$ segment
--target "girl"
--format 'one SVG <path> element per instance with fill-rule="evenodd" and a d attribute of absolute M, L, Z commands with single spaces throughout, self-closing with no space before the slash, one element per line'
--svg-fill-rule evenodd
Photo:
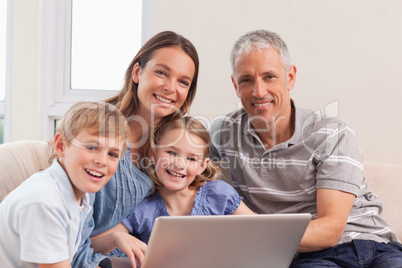
<path fill-rule="evenodd" d="M 211 146 L 209 134 L 202 124 L 192 117 L 185 117 L 162 125 L 156 129 L 150 143 L 150 157 L 143 162 L 147 172 L 154 184 L 154 194 L 143 200 L 123 221 L 113 228 L 92 239 L 92 244 L 95 251 L 105 254 L 117 247 L 128 255 L 132 266 L 136 268 L 135 257 L 141 264 L 155 219 L 160 216 L 187 215 L 217 215 L 240 214 L 254 214 L 243 202 L 242 199 L 230 185 L 220 180 L 213 181 L 218 174 L 218 169 L 208 158 Z M 141 241 L 127 233 L 137 236 Z"/>
<path fill-rule="evenodd" d="M 107 265 L 109 260 L 102 261 L 107 257 L 101 254 L 94 254 L 90 244 L 90 237 L 106 231 L 123 220 L 138 203 L 152 192 L 153 184 L 151 180 L 143 171 L 139 164 L 144 156 L 144 146 L 147 142 L 150 128 L 162 123 L 178 118 L 187 112 L 195 96 L 197 84 L 199 64 L 197 51 L 191 42 L 182 36 L 170 31 L 165 31 L 156 35 L 146 42 L 134 58 L 126 71 L 125 82 L 121 91 L 115 96 L 105 101 L 116 106 L 128 120 L 131 131 L 130 144 L 128 148 L 120 161 L 117 171 L 110 181 L 96 195 L 93 207 L 93 216 L 87 223 L 83 231 L 83 243 L 75 256 L 73 266 L 82 268 Z M 116 256 L 113 252 L 110 256 Z"/>

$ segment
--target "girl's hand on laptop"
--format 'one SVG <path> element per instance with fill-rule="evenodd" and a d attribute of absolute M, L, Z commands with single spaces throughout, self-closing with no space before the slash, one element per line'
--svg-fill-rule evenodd
<path fill-rule="evenodd" d="M 138 264 L 141 266 L 147 246 L 145 243 L 133 236 L 127 233 L 123 232 L 114 232 L 113 234 L 117 248 L 118 248 L 127 255 L 130 260 L 132 267 L 137 267 L 136 264 L 136 259 L 138 260 Z"/>
<path fill-rule="evenodd" d="M 99 253 L 106 254 L 112 251 L 113 249 L 118 248 L 127 255 L 131 263 L 132 267 L 136 267 L 136 258 L 140 266 L 142 263 L 147 246 L 145 243 L 140 240 L 129 234 L 129 229 L 121 222 L 112 228 L 106 231 L 91 238 L 91 246 L 94 250 L 95 253 Z"/>

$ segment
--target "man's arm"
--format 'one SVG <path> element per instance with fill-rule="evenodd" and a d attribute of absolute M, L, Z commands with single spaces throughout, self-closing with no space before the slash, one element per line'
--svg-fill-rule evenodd
<path fill-rule="evenodd" d="M 355 195 L 337 190 L 329 189 L 317 189 L 317 218 L 310 222 L 299 246 L 298 251 L 301 252 L 307 252 L 323 250 L 335 246 L 342 235 L 349 215 L 355 199 Z"/>

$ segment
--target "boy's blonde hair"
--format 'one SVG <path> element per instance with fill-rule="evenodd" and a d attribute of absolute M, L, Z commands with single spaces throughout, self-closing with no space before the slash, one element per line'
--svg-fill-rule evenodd
<path fill-rule="evenodd" d="M 128 140 L 130 136 L 130 130 L 127 121 L 121 112 L 116 107 L 111 104 L 103 102 L 78 102 L 71 106 L 61 119 L 56 128 L 56 133 L 59 132 L 66 139 L 68 147 L 82 130 L 88 130 L 90 134 L 106 137 L 114 136 L 122 138 L 124 140 L 123 151 L 123 155 L 128 145 Z M 49 163 L 50 164 L 54 161 L 52 160 L 59 158 L 53 149 L 53 140 L 51 140 L 48 147 L 50 152 Z"/>
<path fill-rule="evenodd" d="M 163 136 L 173 130 L 180 129 L 198 137 L 205 143 L 204 155 L 204 159 L 208 157 L 211 149 L 211 141 L 209 133 L 203 125 L 196 119 L 189 116 L 186 116 L 181 118 L 170 121 L 158 126 L 151 131 L 151 135 L 146 146 L 146 151 L 148 155 L 155 154 L 157 146 L 158 146 Z M 189 186 L 191 188 L 196 189 L 210 181 L 214 180 L 219 174 L 219 168 L 209 160 L 208 165 L 200 175 L 197 175 L 193 181 Z M 163 185 L 156 175 L 155 168 L 155 163 L 148 157 L 146 157 L 143 162 L 145 171 L 154 183 L 154 191 L 163 187 Z"/>

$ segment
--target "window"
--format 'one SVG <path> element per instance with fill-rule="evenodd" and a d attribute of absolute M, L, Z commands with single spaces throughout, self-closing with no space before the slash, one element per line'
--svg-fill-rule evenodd
<path fill-rule="evenodd" d="M 113 90 L 117 91 L 121 88 L 126 68 L 141 46 L 142 0 L 113 0 L 112 5 L 109 1 L 89 0 L 73 0 L 72 4 L 71 55 L 71 89 L 108 90 Z M 91 14 L 91 19 L 88 19 L 88 14 Z M 94 12 L 94 6 L 96 6 L 96 12 Z"/>
<path fill-rule="evenodd" d="M 4 119 L 2 118 L 0 118 L 0 144 L 4 143 Z"/>
<path fill-rule="evenodd" d="M 124 80 L 125 71 L 142 44 L 153 34 L 153 0 L 62 0 L 60 1 L 48 1 L 44 11 L 45 15 L 44 28 L 45 39 L 44 44 L 44 72 L 45 104 L 48 108 L 46 112 L 47 120 L 44 127 L 44 138 L 53 137 L 54 124 L 72 103 L 83 100 L 99 101 L 116 94 L 120 90 Z"/>

